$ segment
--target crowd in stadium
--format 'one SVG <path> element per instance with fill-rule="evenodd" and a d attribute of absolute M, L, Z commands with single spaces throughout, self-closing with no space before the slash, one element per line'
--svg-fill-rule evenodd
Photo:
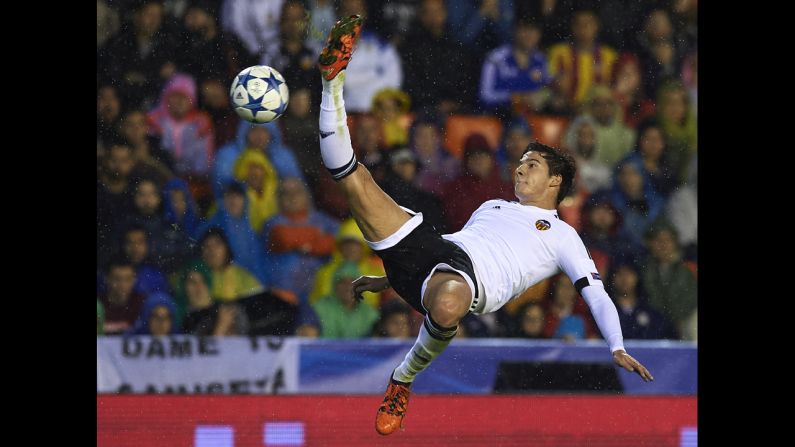
<path fill-rule="evenodd" d="M 459 230 L 482 201 L 495 198 L 514 200 L 512 174 L 525 147 L 534 140 L 570 151 L 578 163 L 575 189 L 559 206 L 560 217 L 580 233 L 618 310 L 625 339 L 697 339 L 697 0 L 305 0 L 97 0 L 97 334 L 293 335 L 330 338 L 393 337 L 414 338 L 423 319 L 390 289 L 356 300 L 350 283 L 361 275 L 384 275 L 383 266 L 352 219 L 345 199 L 321 161 L 318 145 L 318 115 L 321 87 L 316 61 L 330 28 L 339 17 L 360 13 L 365 19 L 363 33 L 347 72 L 344 91 L 354 151 L 382 188 L 400 205 L 419 212 L 443 234 Z M 469 314 L 462 322 L 457 336 L 580 339 L 601 337 L 586 305 L 565 274 L 536 284 L 497 312 L 479 316 Z M 240 70 L 258 64 L 273 66 L 286 78 L 291 99 L 285 116 L 262 126 L 239 119 L 230 104 L 229 85 Z"/>

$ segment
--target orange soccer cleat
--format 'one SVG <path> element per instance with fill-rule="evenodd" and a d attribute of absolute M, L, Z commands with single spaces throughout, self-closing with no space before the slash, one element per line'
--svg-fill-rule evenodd
<path fill-rule="evenodd" d="M 376 420 L 376 429 L 379 434 L 384 435 L 389 435 L 402 426 L 403 418 L 406 412 L 410 394 L 410 388 L 411 384 L 406 384 L 396 381 L 390 377 L 390 381 L 386 390 L 385 396 L 381 405 L 378 410 Z"/>
<path fill-rule="evenodd" d="M 354 47 L 359 38 L 362 25 L 362 18 L 358 15 L 352 15 L 347 18 L 342 19 L 336 22 L 330 33 L 325 47 L 320 54 L 318 61 L 318 66 L 324 78 L 329 81 L 335 78 L 340 72 L 346 68 L 351 58 Z"/>

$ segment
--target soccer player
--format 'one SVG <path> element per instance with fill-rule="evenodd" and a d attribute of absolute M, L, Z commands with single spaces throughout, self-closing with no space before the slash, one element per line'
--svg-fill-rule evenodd
<path fill-rule="evenodd" d="M 574 160 L 568 155 L 536 142 L 527 147 L 514 174 L 516 202 L 489 200 L 480 206 L 461 230 L 452 234 L 440 235 L 423 220 L 423 216 L 398 205 L 376 184 L 368 170 L 356 160 L 351 144 L 342 92 L 346 68 L 361 30 L 362 17 L 354 15 L 336 22 L 319 57 L 323 88 L 319 123 L 321 156 L 324 164 L 347 196 L 351 211 L 368 243 L 384 262 L 386 277 L 362 277 L 353 282 L 355 293 L 384 290 L 391 287 L 415 309 L 426 316 L 415 344 L 394 371 L 376 416 L 376 431 L 386 436 L 400 427 L 407 408 L 412 382 L 447 346 L 456 334 L 458 322 L 469 312 L 481 314 L 495 311 L 528 288 L 561 270 L 567 274 L 586 301 L 611 351 L 615 363 L 649 381 L 653 379 L 648 370 L 625 351 L 617 310 L 605 291 L 593 261 L 575 230 L 558 218 L 556 207 L 571 188 L 575 172 Z"/>

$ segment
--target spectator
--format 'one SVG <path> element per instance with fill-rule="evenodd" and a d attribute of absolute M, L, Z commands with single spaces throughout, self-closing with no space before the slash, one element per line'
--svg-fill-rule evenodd
<path fill-rule="evenodd" d="M 131 23 L 123 24 L 121 32 L 108 40 L 98 53 L 98 65 L 104 69 L 97 72 L 100 79 L 113 82 L 123 94 L 123 102 L 129 106 L 147 109 L 153 105 L 158 91 L 164 81 L 172 76 L 176 69 L 175 65 L 178 45 L 178 32 L 164 20 L 163 0 L 144 0 L 135 4 Z"/>
<path fill-rule="evenodd" d="M 384 276 L 385 274 L 380 258 L 373 255 L 354 219 L 350 217 L 341 224 L 336 236 L 336 248 L 332 256 L 332 260 L 320 268 L 315 276 L 314 285 L 310 297 L 310 303 L 315 303 L 321 298 L 332 293 L 332 275 L 344 262 L 355 263 L 362 275 L 379 276 Z M 375 309 L 380 306 L 383 293 L 364 292 L 363 300 Z"/>
<path fill-rule="evenodd" d="M 596 145 L 596 156 L 599 161 L 612 167 L 631 150 L 635 142 L 635 131 L 624 124 L 619 105 L 609 88 L 601 85 L 590 88 L 586 101 L 586 111 L 595 119 Z"/>
<path fill-rule="evenodd" d="M 611 173 L 609 165 L 596 157 L 597 152 L 596 145 L 596 132 L 597 122 L 589 115 L 580 115 L 570 123 L 563 139 L 563 147 L 567 149 L 575 159 L 577 168 L 577 182 L 578 188 L 589 193 L 607 187 L 611 184 Z"/>
<path fill-rule="evenodd" d="M 309 185 L 311 190 L 316 191 L 320 176 L 323 172 L 327 172 L 316 152 L 319 130 L 317 112 L 313 110 L 311 95 L 310 90 L 303 88 L 297 88 L 290 87 L 290 100 L 285 114 L 278 120 L 284 139 L 284 144 L 293 150 L 294 155 L 300 170 Z"/>
<path fill-rule="evenodd" d="M 281 14 L 283 4 L 285 0 L 224 0 L 221 11 L 221 25 L 224 30 L 234 33 L 245 46 L 250 54 L 262 54 L 268 43 L 278 40 L 279 28 L 279 18 Z"/>
<path fill-rule="evenodd" d="M 638 136 L 635 150 L 627 156 L 627 160 L 633 160 L 643 167 L 643 174 L 647 179 L 656 193 L 663 198 L 668 198 L 679 183 L 678 179 L 672 168 L 668 164 L 665 139 L 661 127 L 654 121 L 649 121 L 642 124 L 638 130 Z"/>
<path fill-rule="evenodd" d="M 638 293 L 639 273 L 637 267 L 631 264 L 620 264 L 615 266 L 611 275 L 612 296 L 616 305 L 624 339 L 657 339 L 676 338 L 670 322 L 660 313 L 648 305 L 646 298 Z"/>
<path fill-rule="evenodd" d="M 117 89 L 112 85 L 102 85 L 97 92 L 97 134 L 99 139 L 106 144 L 116 135 L 119 124 L 121 109 L 121 102 L 119 98 Z"/>
<path fill-rule="evenodd" d="M 618 210 L 611 202 L 608 194 L 597 192 L 589 197 L 582 209 L 582 224 L 581 237 L 593 260 L 600 275 L 606 278 L 613 262 L 640 262 L 643 251 L 643 246 L 632 242 L 622 230 L 622 223 L 621 216 Z"/>
<path fill-rule="evenodd" d="M 573 38 L 571 42 L 559 43 L 550 47 L 548 52 L 550 72 L 556 79 L 556 87 L 563 102 L 563 107 L 557 106 L 561 110 L 575 110 L 586 98 L 587 93 L 592 85 L 607 85 L 612 78 L 614 64 L 617 57 L 615 50 L 598 42 L 599 21 L 595 13 L 589 10 L 578 10 L 574 14 L 571 24 Z"/>
<path fill-rule="evenodd" d="M 279 196 L 280 212 L 264 224 L 262 234 L 265 250 L 269 252 L 272 286 L 290 291 L 297 295 L 302 305 L 307 305 L 312 287 L 312 281 L 317 271 L 331 255 L 335 246 L 335 236 L 340 224 L 324 213 L 314 210 L 312 204 L 312 199 L 306 186 L 300 179 L 288 178 L 282 181 L 279 188 Z"/>
<path fill-rule="evenodd" d="M 649 297 L 649 304 L 672 321 L 680 338 L 684 338 L 687 332 L 686 327 L 688 320 L 697 309 L 697 288 L 696 279 L 693 273 L 682 260 L 676 232 L 674 228 L 662 218 L 647 230 L 646 237 L 649 253 L 645 263 L 641 278 L 643 286 Z"/>
<path fill-rule="evenodd" d="M 548 338 L 544 335 L 545 319 L 545 311 L 541 305 L 533 302 L 529 302 L 519 311 L 519 324 L 515 336 L 520 338 L 539 339 Z"/>
<path fill-rule="evenodd" d="M 200 101 L 200 107 L 207 112 L 211 120 L 214 131 L 214 138 L 213 147 L 219 148 L 236 138 L 237 129 L 242 121 L 233 108 L 230 101 L 229 92 L 229 86 L 225 85 L 227 81 L 214 78 L 209 78 L 202 81 L 200 85 L 201 90 Z"/>
<path fill-rule="evenodd" d="M 542 30 L 537 24 L 522 21 L 515 24 L 512 43 L 498 47 L 487 55 L 482 70 L 480 81 L 480 99 L 487 109 L 495 111 L 504 116 L 510 116 L 511 112 L 517 112 L 522 115 L 528 112 L 539 112 L 545 104 L 548 92 L 545 88 L 551 81 L 546 57 L 538 48 Z"/>
<path fill-rule="evenodd" d="M 367 302 L 357 300 L 354 296 L 352 282 L 362 274 L 355 263 L 345 262 L 336 269 L 332 277 L 332 293 L 315 302 L 314 307 L 320 321 L 322 338 L 360 338 L 368 336 L 379 317 L 378 312 Z"/>
<path fill-rule="evenodd" d="M 154 264 L 150 258 L 149 247 L 149 238 L 145 227 L 138 225 L 132 225 L 125 230 L 123 238 L 123 255 L 127 257 L 131 262 L 136 270 L 136 281 L 134 287 L 134 291 L 148 297 L 154 293 L 159 292 L 169 293 L 169 287 L 165 276 Z"/>
<path fill-rule="evenodd" d="M 519 166 L 522 153 L 533 140 L 532 130 L 524 116 L 518 116 L 508 123 L 504 131 L 502 143 L 495 154 L 495 159 L 498 165 L 501 179 L 512 184 L 514 180 L 514 175 L 515 169 Z"/>
<path fill-rule="evenodd" d="M 221 229 L 214 227 L 206 231 L 199 240 L 202 252 L 202 259 L 212 271 L 212 285 L 211 296 L 222 302 L 232 301 L 259 293 L 265 290 L 261 282 L 249 271 L 233 262 L 233 255 L 226 235 Z"/>
<path fill-rule="evenodd" d="M 278 204 L 276 191 L 279 179 L 273 166 L 263 153 L 255 150 L 245 150 L 236 162 L 234 171 L 235 179 L 241 182 L 246 186 L 247 202 L 247 209 L 251 227 L 256 233 L 260 233 L 264 222 L 278 212 Z"/>
<path fill-rule="evenodd" d="M 383 139 L 383 143 L 386 147 L 391 148 L 398 146 L 404 146 L 408 143 L 409 131 L 411 124 L 412 118 L 408 113 L 410 106 L 410 98 L 406 93 L 400 90 L 391 88 L 386 88 L 376 93 L 373 99 L 373 103 L 371 108 L 374 116 L 381 121 Z"/>
<path fill-rule="evenodd" d="M 485 0 L 478 2 L 473 0 L 455 1 L 447 0 L 447 8 L 450 14 L 449 19 L 450 26 L 457 39 L 472 49 L 476 50 L 487 51 L 504 44 L 510 40 L 512 27 L 514 20 L 514 0 Z"/>
<path fill-rule="evenodd" d="M 105 312 L 105 317 L 103 329 L 105 335 L 117 335 L 121 334 L 130 328 L 140 313 L 145 298 L 142 294 L 134 292 L 133 288 L 136 280 L 136 272 L 131 262 L 123 258 L 116 258 L 111 260 L 107 267 L 105 281 L 107 285 L 107 291 L 98 297 L 99 302 L 103 305 Z"/>
<path fill-rule="evenodd" d="M 673 27 L 667 11 L 661 7 L 651 11 L 646 18 L 643 29 L 638 35 L 636 52 L 639 56 L 641 64 L 644 68 L 646 93 L 647 97 L 653 97 L 664 80 L 673 76 L 679 64 L 675 48 L 673 44 Z"/>
<path fill-rule="evenodd" d="M 655 113 L 655 104 L 646 94 L 641 67 L 637 57 L 630 53 L 624 53 L 616 60 L 611 86 L 613 95 L 617 102 L 626 125 L 633 129 L 637 128 L 638 124 Z"/>
<path fill-rule="evenodd" d="M 303 3 L 299 0 L 286 0 L 283 5 L 279 25 L 280 32 L 277 39 L 266 43 L 260 63 L 274 68 L 282 74 L 285 79 L 289 81 L 289 89 L 308 89 L 314 97 L 313 103 L 319 102 L 320 98 L 321 84 L 316 65 L 318 54 L 305 44 L 307 32 L 307 11 Z"/>
<path fill-rule="evenodd" d="M 246 192 L 244 185 L 233 181 L 227 185 L 223 197 L 215 214 L 198 228 L 194 237 L 199 238 L 211 228 L 216 228 L 221 230 L 231 250 L 230 256 L 234 258 L 236 264 L 251 273 L 263 284 L 269 284 L 271 276 L 270 271 L 266 265 L 266 257 L 258 238 L 250 223 Z"/>
<path fill-rule="evenodd" d="M 560 275 L 554 285 L 552 297 L 549 307 L 549 314 L 547 318 L 544 332 L 549 338 L 562 339 L 567 342 L 571 342 L 580 339 L 586 339 L 586 323 L 584 315 L 575 311 L 575 304 L 579 295 L 570 280 L 566 276 Z"/>
<path fill-rule="evenodd" d="M 124 143 L 119 141 L 111 143 L 104 161 L 104 166 L 97 180 L 97 209 L 96 213 L 97 233 L 97 258 L 100 265 L 107 261 L 115 246 L 113 237 L 116 227 L 120 221 L 133 212 L 132 187 L 131 175 L 135 164 L 131 148 Z"/>
<path fill-rule="evenodd" d="M 158 107 L 150 112 L 147 117 L 151 134 L 160 137 L 163 148 L 171 154 L 175 161 L 175 173 L 181 177 L 192 176 L 200 178 L 208 173 L 212 164 L 214 137 L 212 125 L 209 115 L 205 112 L 197 108 L 196 84 L 192 77 L 184 74 L 176 74 L 168 81 L 161 94 Z"/>
<path fill-rule="evenodd" d="M 147 298 L 142 307 L 141 312 L 134 324 L 126 333 L 126 335 L 148 335 L 157 337 L 175 334 L 179 332 L 179 327 L 175 321 L 175 306 L 171 297 L 165 293 L 158 292 Z"/>
<path fill-rule="evenodd" d="M 128 145 L 132 148 L 137 170 L 143 176 L 156 177 L 162 185 L 173 177 L 174 160 L 170 153 L 162 149 L 160 143 L 160 138 L 148 134 L 148 128 L 145 114 L 141 110 L 133 109 L 124 114 L 120 123 L 120 130 Z"/>
<path fill-rule="evenodd" d="M 165 184 L 162 191 L 163 213 L 164 221 L 173 228 L 187 235 L 190 239 L 194 239 L 197 233 L 199 226 L 202 222 L 199 212 L 188 185 L 183 179 L 175 178 Z"/>
<path fill-rule="evenodd" d="M 218 22 L 219 10 L 218 2 L 210 0 L 193 0 L 188 5 L 183 20 L 185 31 L 178 54 L 180 69 L 189 74 L 201 85 L 208 79 L 222 79 L 230 81 L 243 69 L 256 64 L 256 59 L 237 36 L 221 29 Z"/>
<path fill-rule="evenodd" d="M 493 153 L 486 140 L 481 134 L 476 133 L 469 136 L 464 144 L 463 172 L 445 186 L 440 197 L 442 201 L 449 231 L 459 231 L 479 205 L 488 200 L 498 198 L 509 200 L 514 200 L 512 184 L 502 180 L 494 161 Z"/>
<path fill-rule="evenodd" d="M 664 203 L 654 190 L 650 182 L 643 174 L 643 168 L 640 162 L 636 160 L 625 160 L 617 166 L 614 176 L 614 182 L 609 194 L 611 203 L 619 212 L 622 218 L 622 232 L 633 244 L 642 246 L 645 232 L 649 226 L 657 217 L 663 209 Z"/>
<path fill-rule="evenodd" d="M 680 179 L 684 176 L 688 164 L 697 151 L 697 121 L 689 100 L 687 93 L 679 82 L 673 81 L 662 86 L 658 92 L 657 109 L 658 120 L 661 125 L 667 142 L 669 162 L 674 171 Z"/>
<path fill-rule="evenodd" d="M 382 187 L 387 194 L 400 205 L 423 214 L 423 221 L 433 226 L 438 231 L 446 233 L 445 221 L 442 211 L 442 205 L 438 197 L 420 189 L 414 185 L 418 168 L 417 158 L 409 148 L 403 148 L 391 152 L 391 168 L 383 180 Z"/>
<path fill-rule="evenodd" d="M 139 226 L 145 229 L 149 238 L 152 260 L 158 268 L 167 273 L 173 272 L 181 266 L 193 252 L 188 240 L 189 235 L 179 229 L 168 224 L 163 216 L 162 207 L 162 198 L 159 187 L 154 180 L 144 178 L 137 183 L 134 196 L 134 209 L 120 224 L 117 230 L 117 240 L 121 240 L 120 234 L 132 225 Z"/>
<path fill-rule="evenodd" d="M 97 0 L 97 49 L 103 46 L 107 40 L 115 35 L 119 29 L 119 18 L 117 12 L 107 4 L 106 0 Z"/>
<path fill-rule="evenodd" d="M 380 182 L 388 170 L 389 164 L 388 148 L 384 147 L 381 123 L 376 117 L 371 114 L 363 114 L 357 118 L 352 143 L 358 161 L 368 168 L 376 182 Z"/>
<path fill-rule="evenodd" d="M 389 301 L 382 306 L 379 319 L 374 326 L 373 335 L 375 337 L 407 339 L 413 336 L 411 332 L 411 324 L 410 324 L 412 309 L 399 300 L 393 300 Z"/>
<path fill-rule="evenodd" d="M 335 1 L 331 0 L 307 0 L 307 6 L 309 13 L 309 31 L 306 40 L 308 46 L 313 49 L 313 54 L 318 56 L 326 43 L 329 32 L 338 19 L 335 9 Z"/>
<path fill-rule="evenodd" d="M 223 147 L 217 152 L 212 170 L 212 176 L 213 190 L 217 198 L 221 196 L 225 184 L 234 179 L 235 165 L 244 151 L 249 150 L 259 152 L 264 155 L 273 166 L 279 178 L 294 177 L 303 177 L 292 150 L 283 144 L 280 130 L 275 121 L 262 125 L 254 124 L 247 121 L 241 120 L 237 132 L 236 139 Z"/>
<path fill-rule="evenodd" d="M 245 313 L 235 302 L 219 303 L 214 301 L 210 295 L 211 273 L 205 264 L 200 261 L 189 266 L 181 276 L 178 289 L 182 294 L 183 305 L 187 305 L 187 314 L 184 319 L 182 327 L 184 333 L 201 336 L 212 336 L 247 335 L 249 324 Z"/>
<path fill-rule="evenodd" d="M 417 157 L 420 169 L 415 178 L 415 184 L 420 188 L 435 195 L 439 196 L 445 184 L 455 178 L 460 173 L 461 167 L 460 162 L 441 146 L 441 136 L 442 132 L 437 123 L 427 118 L 421 118 L 414 122 L 412 130 L 412 149 Z"/>
<path fill-rule="evenodd" d="M 411 98 L 414 111 L 432 116 L 443 115 L 459 112 L 465 107 L 468 98 L 474 94 L 475 74 L 473 68 L 466 68 L 472 63 L 466 58 L 467 53 L 461 43 L 450 33 L 447 8 L 443 0 L 422 0 L 420 4 L 416 20 L 401 46 L 400 51 L 406 79 L 405 88 Z M 429 80 L 433 81 L 433 86 L 429 86 Z"/>
<path fill-rule="evenodd" d="M 698 213 L 697 168 L 697 156 L 695 156 L 689 168 L 688 181 L 674 192 L 670 199 L 666 209 L 666 216 L 670 221 L 676 230 L 683 253 L 683 257 L 688 260 L 695 260 L 697 257 L 697 239 L 698 233 L 697 229 Z"/>

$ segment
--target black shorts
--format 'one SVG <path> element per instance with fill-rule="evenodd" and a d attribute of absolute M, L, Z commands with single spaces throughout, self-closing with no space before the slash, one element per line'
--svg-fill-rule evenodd
<path fill-rule="evenodd" d="M 441 263 L 446 264 L 454 269 L 465 273 L 471 279 L 475 296 L 470 310 L 474 310 L 478 300 L 477 282 L 472 262 L 467 253 L 453 242 L 443 239 L 440 234 L 430 225 L 423 222 L 397 243 L 393 246 L 382 250 L 374 250 L 383 261 L 388 280 L 392 288 L 407 302 L 416 310 L 424 315 L 426 311 L 423 306 L 421 300 L 422 287 L 425 280 L 434 268 Z M 450 271 L 442 267 L 440 271 Z"/>

